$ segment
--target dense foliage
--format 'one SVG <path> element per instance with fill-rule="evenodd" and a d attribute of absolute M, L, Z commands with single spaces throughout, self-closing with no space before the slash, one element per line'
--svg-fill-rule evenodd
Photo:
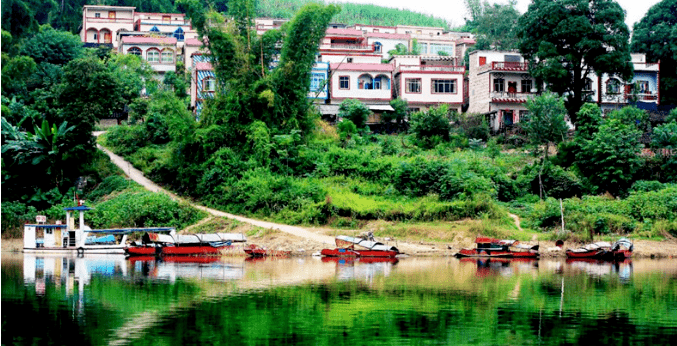
<path fill-rule="evenodd" d="M 572 122 L 577 123 L 576 115 L 581 107 L 587 100 L 588 95 L 584 91 L 587 77 L 593 72 L 597 75 L 610 74 L 618 75 L 624 80 L 630 80 L 633 74 L 629 46 L 629 30 L 624 22 L 625 13 L 618 3 L 612 0 L 534 0 L 530 5 L 528 10 L 518 21 L 519 50 L 529 62 L 529 69 L 532 76 L 547 83 L 550 90 L 562 95 L 567 94 L 566 105 Z"/>

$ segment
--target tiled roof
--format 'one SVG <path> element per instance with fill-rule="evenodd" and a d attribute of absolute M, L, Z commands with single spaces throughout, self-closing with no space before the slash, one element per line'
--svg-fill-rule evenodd
<path fill-rule="evenodd" d="M 125 36 L 121 38 L 123 44 L 147 44 L 170 45 L 175 45 L 178 40 L 174 37 L 155 37 L 133 36 Z"/>
<path fill-rule="evenodd" d="M 392 72 L 394 67 L 390 64 L 380 64 L 358 63 L 331 63 L 331 70 L 352 71 L 359 71 L 382 72 Z"/>
<path fill-rule="evenodd" d="M 213 70 L 213 66 L 208 62 L 197 62 L 195 66 L 195 69 L 198 70 Z"/>
<path fill-rule="evenodd" d="M 190 39 L 185 39 L 185 45 L 190 46 L 202 46 L 203 44 L 203 42 L 198 39 L 194 38 L 188 38 Z"/>
<path fill-rule="evenodd" d="M 328 28 L 326 31 L 325 36 L 347 35 L 350 36 L 362 36 L 363 32 L 360 30 L 350 29 L 332 28 Z"/>

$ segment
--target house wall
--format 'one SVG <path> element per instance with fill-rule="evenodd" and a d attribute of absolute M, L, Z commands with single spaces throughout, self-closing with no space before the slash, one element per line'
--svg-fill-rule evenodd
<path fill-rule="evenodd" d="M 158 51 L 160 54 L 160 62 L 149 62 L 150 65 L 154 71 L 162 74 L 169 71 L 176 71 L 177 52 L 181 53 L 175 46 L 171 46 L 152 44 L 124 43 L 122 43 L 119 48 L 120 53 L 125 54 L 129 54 L 129 50 L 132 48 L 139 48 L 142 52 L 141 56 L 144 60 L 148 61 L 148 51 Z M 162 61 L 162 52 L 172 52 L 172 56 L 173 58 L 171 62 Z"/>
<path fill-rule="evenodd" d="M 366 102 L 388 103 L 392 98 L 392 72 L 360 71 L 353 71 L 337 70 L 332 72 L 330 84 L 331 86 L 331 103 L 340 103 L 345 99 L 351 98 L 360 100 Z M 388 78 L 388 83 L 383 79 L 381 89 L 359 89 L 359 78 L 363 75 L 368 75 L 375 79 L 378 76 L 383 76 Z M 341 77 L 349 77 L 349 89 L 339 89 Z"/>
<path fill-rule="evenodd" d="M 374 52 L 381 55 L 381 59 L 385 59 L 389 58 L 388 51 L 395 49 L 398 44 L 403 44 L 409 49 L 409 39 L 389 39 L 374 37 L 367 37 L 367 41 L 369 45 L 373 45 L 377 42 L 381 43 L 382 47 L 380 52 Z"/>
<path fill-rule="evenodd" d="M 346 53 L 341 54 L 335 53 L 325 52 L 321 52 L 320 59 L 322 62 L 333 63 L 349 63 L 349 58 L 352 59 L 352 63 L 365 63 L 376 64 L 381 63 L 381 55 L 376 54 L 366 55 L 362 55 Z"/>
<path fill-rule="evenodd" d="M 80 33 L 82 43 L 105 43 L 104 38 L 101 32 L 110 32 L 111 36 L 111 43 L 115 49 L 119 43 L 117 39 L 117 34 L 120 30 L 133 31 L 133 25 L 134 7 L 108 6 L 83 6 L 83 21 L 82 29 Z M 109 12 L 115 13 L 115 18 L 109 18 Z M 96 30 L 96 39 L 93 38 Z"/>
<path fill-rule="evenodd" d="M 408 101 L 410 105 L 419 104 L 425 105 L 442 103 L 458 105 L 459 107 L 463 102 L 463 74 L 436 72 L 437 73 L 415 72 L 402 72 L 396 75 L 397 91 L 397 96 Z M 452 80 L 455 81 L 455 89 L 454 93 L 434 93 L 433 84 L 434 79 Z M 407 79 L 420 79 L 421 88 L 420 92 L 408 92 L 406 87 Z"/>

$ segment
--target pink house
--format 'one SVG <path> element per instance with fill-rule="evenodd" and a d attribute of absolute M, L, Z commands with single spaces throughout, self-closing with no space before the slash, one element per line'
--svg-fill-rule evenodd
<path fill-rule="evenodd" d="M 450 109 L 460 112 L 464 102 L 464 80 L 465 66 L 456 66 L 455 58 L 446 56 L 429 57 L 415 56 L 396 56 L 391 60 L 394 65 L 394 97 L 399 97 L 409 102 L 410 109 L 417 110 L 444 104 L 449 105 Z"/>

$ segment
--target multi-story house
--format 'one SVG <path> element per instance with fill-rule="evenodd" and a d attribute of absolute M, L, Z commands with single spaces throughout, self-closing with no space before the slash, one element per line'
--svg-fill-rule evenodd
<path fill-rule="evenodd" d="M 132 54 L 140 56 L 148 62 L 159 78 L 165 73 L 169 71 L 176 71 L 176 67 L 177 55 L 180 60 L 180 50 L 177 46 L 177 39 L 174 37 L 169 37 L 161 36 L 157 37 L 149 36 L 123 36 L 119 48 L 119 52 L 123 54 Z"/>
<path fill-rule="evenodd" d="M 516 123 L 528 112 L 525 105 L 528 99 L 536 96 L 536 85 L 528 70 L 528 63 L 519 53 L 513 52 L 489 51 L 474 51 L 469 54 L 469 112 L 487 114 L 493 131 L 498 131 Z M 610 76 L 605 74 L 600 77 L 593 73 L 588 76 L 586 87 L 587 98 L 589 102 L 595 102 L 605 111 L 615 108 L 619 108 L 636 101 L 658 103 L 659 64 L 646 63 L 645 54 L 631 54 L 635 75 L 632 81 L 624 81 L 616 76 Z"/>
<path fill-rule="evenodd" d="M 191 86 L 190 90 L 191 108 L 198 119 L 201 113 L 205 100 L 213 98 L 217 90 L 216 78 L 214 70 L 209 57 L 200 53 L 196 53 L 191 56 L 192 63 L 191 72 Z"/>
<path fill-rule="evenodd" d="M 83 7 L 82 28 L 80 33 L 81 41 L 87 46 L 107 45 L 112 48 L 117 48 L 119 42 L 117 38 L 118 31 L 133 31 L 134 25 L 135 7 L 117 6 L 85 5 Z"/>
<path fill-rule="evenodd" d="M 396 56 L 391 60 L 394 67 L 393 97 L 398 97 L 407 101 L 411 110 L 419 110 L 444 104 L 448 105 L 451 110 L 461 112 L 464 101 L 464 82 L 465 66 L 457 66 L 455 57 L 437 56 Z"/>
<path fill-rule="evenodd" d="M 331 63 L 381 63 L 381 54 L 376 52 L 373 44 L 368 43 L 361 30 L 338 28 L 328 28 L 319 46 L 319 52 L 320 61 Z"/>
<path fill-rule="evenodd" d="M 253 21 L 258 35 L 263 35 L 266 31 L 273 30 L 279 30 L 283 24 L 289 21 L 289 19 L 269 18 L 257 18 Z"/>
<path fill-rule="evenodd" d="M 474 113 L 491 113 L 490 125 L 495 132 L 520 121 L 520 117 L 525 115 L 527 111 L 525 105 L 526 101 L 536 95 L 536 88 L 535 81 L 528 72 L 528 64 L 519 53 L 502 51 L 474 51 L 469 54 L 469 106 L 468 111 Z"/>
<path fill-rule="evenodd" d="M 142 32 L 160 33 L 177 38 L 177 43 L 183 43 L 186 38 L 197 38 L 197 32 L 193 30 L 189 19 L 186 18 L 185 14 L 177 13 L 145 13 L 137 12 L 134 17 L 134 31 Z"/>
<path fill-rule="evenodd" d="M 330 102 L 334 107 L 326 107 L 320 108 L 330 113 L 337 113 L 339 104 L 347 99 L 356 99 L 364 103 L 373 113 L 367 121 L 367 123 L 375 123 L 380 122 L 380 116 L 383 111 L 392 111 L 393 109 L 389 104 L 392 99 L 392 78 L 393 64 L 371 63 L 333 63 L 331 67 L 330 94 L 331 95 Z"/>

